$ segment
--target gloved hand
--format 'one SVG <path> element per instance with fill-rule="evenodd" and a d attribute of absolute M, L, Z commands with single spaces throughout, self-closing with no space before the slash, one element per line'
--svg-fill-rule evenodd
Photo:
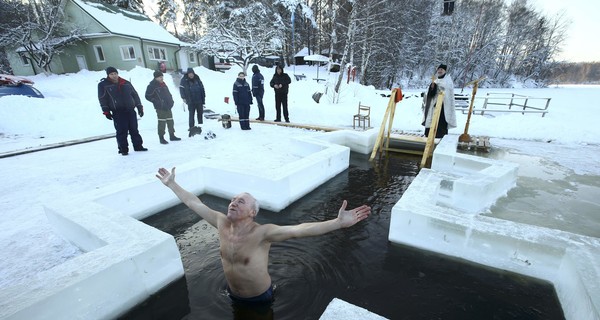
<path fill-rule="evenodd" d="M 103 113 L 108 120 L 113 120 L 112 114 L 108 111 L 107 111 L 103 112 Z"/>
<path fill-rule="evenodd" d="M 141 106 L 136 107 L 138 108 L 138 115 L 141 117 L 143 117 L 144 113 L 143 111 L 143 107 Z"/>

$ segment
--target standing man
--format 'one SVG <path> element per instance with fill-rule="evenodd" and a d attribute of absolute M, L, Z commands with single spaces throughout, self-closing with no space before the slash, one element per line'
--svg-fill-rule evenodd
<path fill-rule="evenodd" d="M 251 130 L 249 123 L 250 105 L 253 103 L 250 85 L 245 81 L 245 72 L 239 72 L 236 80 L 233 86 L 233 98 L 236 105 L 239 116 L 239 120 L 240 126 L 242 130 Z"/>
<path fill-rule="evenodd" d="M 272 281 L 268 271 L 270 244 L 293 238 L 298 238 L 322 235 L 335 230 L 350 227 L 367 218 L 372 210 L 365 205 L 346 211 L 347 201 L 344 200 L 339 210 L 337 218 L 325 221 L 304 223 L 296 225 L 281 226 L 273 224 L 258 224 L 254 220 L 259 210 L 259 204 L 255 198 L 248 193 L 242 193 L 236 196 L 231 200 L 226 214 L 214 210 L 203 204 L 197 196 L 184 189 L 175 182 L 175 167 L 170 171 L 164 168 L 160 168 L 156 177 L 165 185 L 172 190 L 179 199 L 193 211 L 218 230 L 220 246 L 221 260 L 227 284 L 227 291 L 231 299 L 235 303 L 258 305 L 269 305 L 273 300 L 273 290 Z"/>
<path fill-rule="evenodd" d="M 155 71 L 153 75 L 154 79 L 149 84 L 145 93 L 146 100 L 152 102 L 157 113 L 158 125 L 158 130 L 159 140 L 161 144 L 168 144 L 168 142 L 164 139 L 165 127 L 168 127 L 170 141 L 177 141 L 182 140 L 175 136 L 174 122 L 172 112 L 171 110 L 174 104 L 174 101 L 167 86 L 164 82 L 164 74 L 160 71 Z"/>
<path fill-rule="evenodd" d="M 192 68 L 188 68 L 185 76 L 181 79 L 180 86 L 180 93 L 183 100 L 188 105 L 189 115 L 189 138 L 194 134 L 195 121 L 194 116 L 197 111 L 197 119 L 199 125 L 203 124 L 203 110 L 205 102 L 205 92 L 203 84 L 198 75 L 197 76 Z"/>
<path fill-rule="evenodd" d="M 285 120 L 285 122 L 289 123 L 288 104 L 288 98 L 287 100 L 289 85 L 291 80 L 288 74 L 283 72 L 283 66 L 277 65 L 275 74 L 270 82 L 270 85 L 273 89 L 274 87 L 275 95 L 276 119 L 273 121 L 277 122 L 281 122 L 281 108 L 283 104 L 283 113 Z"/>
<path fill-rule="evenodd" d="M 445 64 L 441 64 L 437 69 L 434 81 L 430 85 L 427 93 L 424 97 L 423 104 L 423 112 L 424 112 L 422 125 L 425 126 L 425 136 L 428 136 L 431 125 L 433 114 L 439 91 L 444 91 L 444 97 L 440 116 L 436 133 L 436 138 L 441 138 L 448 133 L 448 128 L 455 128 L 456 126 L 455 104 L 454 95 L 454 86 L 451 76 L 446 73 L 447 67 Z"/>
<path fill-rule="evenodd" d="M 262 74 L 261 74 L 257 65 L 254 65 L 252 68 L 253 73 L 252 82 L 252 92 L 257 101 L 257 105 L 259 110 L 259 117 L 255 120 L 264 121 L 265 116 L 265 112 L 263 103 L 264 89 L 264 78 Z"/>
<path fill-rule="evenodd" d="M 144 115 L 143 108 L 138 94 L 130 82 L 119 77 L 117 69 L 113 67 L 106 68 L 107 77 L 102 80 L 98 85 L 98 97 L 103 113 L 108 120 L 112 120 L 116 131 L 116 137 L 119 153 L 124 156 L 128 155 L 129 150 L 127 136 L 129 134 L 135 151 L 147 151 L 148 149 L 143 147 L 143 141 L 138 129 L 137 115 L 136 114 L 135 107 L 140 118 Z"/>

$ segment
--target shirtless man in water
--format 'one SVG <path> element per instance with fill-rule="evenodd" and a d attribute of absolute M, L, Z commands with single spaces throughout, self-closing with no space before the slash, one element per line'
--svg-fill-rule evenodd
<path fill-rule="evenodd" d="M 343 201 L 337 218 L 321 222 L 303 223 L 298 225 L 282 226 L 271 224 L 258 224 L 254 220 L 259 210 L 259 205 L 256 199 L 248 193 L 241 193 L 232 199 L 226 215 L 210 208 L 203 204 L 197 196 L 187 191 L 175 182 L 175 167 L 170 171 L 164 168 L 160 168 L 156 177 L 176 194 L 181 201 L 210 224 L 218 229 L 221 259 L 228 287 L 229 295 L 234 302 L 244 302 L 263 303 L 272 301 L 273 295 L 271 278 L 268 272 L 268 259 L 271 243 L 289 239 L 321 235 L 339 229 L 349 227 L 367 218 L 372 210 L 365 205 L 346 211 L 347 201 Z"/>

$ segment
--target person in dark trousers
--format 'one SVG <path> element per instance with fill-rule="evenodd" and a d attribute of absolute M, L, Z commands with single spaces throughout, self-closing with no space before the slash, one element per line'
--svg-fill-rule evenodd
<path fill-rule="evenodd" d="M 450 15 L 453 13 L 454 9 L 454 0 L 443 0 L 443 15 Z"/>
<path fill-rule="evenodd" d="M 161 144 L 169 144 L 164 138 L 165 132 L 165 128 L 168 127 L 169 136 L 170 141 L 177 141 L 182 140 L 175 136 L 174 122 L 172 112 L 171 110 L 174 104 L 173 98 L 167 86 L 164 81 L 164 74 L 160 71 L 155 71 L 153 75 L 154 79 L 148 84 L 145 94 L 146 100 L 152 102 L 157 113 L 158 125 L 158 130 L 159 140 Z"/>
<path fill-rule="evenodd" d="M 245 72 L 239 72 L 236 81 L 234 82 L 232 95 L 238 111 L 239 116 L 239 120 L 240 126 L 242 130 L 251 130 L 249 123 L 250 105 L 253 103 L 251 90 L 250 85 L 245 81 Z"/>
<path fill-rule="evenodd" d="M 452 78 L 447 72 L 446 74 L 447 66 L 442 64 L 436 69 L 436 74 L 426 93 L 423 98 L 423 119 L 422 124 L 425 128 L 424 135 L 428 137 L 432 121 L 435 107 L 440 90 L 444 92 L 444 96 L 442 104 L 435 137 L 440 138 L 448 134 L 448 129 L 456 127 L 455 103 L 454 94 L 454 86 Z"/>
<path fill-rule="evenodd" d="M 259 112 L 259 117 L 255 119 L 263 122 L 265 117 L 265 113 L 263 101 L 264 91 L 264 78 L 260 71 L 258 66 L 254 65 L 252 68 L 253 73 L 252 80 L 252 93 L 256 99 Z"/>
<path fill-rule="evenodd" d="M 135 151 L 147 151 L 148 149 L 143 147 L 143 140 L 138 130 L 137 116 L 143 117 L 144 113 L 143 108 L 138 93 L 129 81 L 119 77 L 117 69 L 113 67 L 106 68 L 107 77 L 102 80 L 98 85 L 98 99 L 103 113 L 108 120 L 112 120 L 116 131 L 116 137 L 119 153 L 124 156 L 128 155 L 129 150 L 127 137 L 129 133 Z M 135 110 L 137 107 L 137 115 Z"/>
<path fill-rule="evenodd" d="M 205 102 L 205 90 L 203 84 L 198 75 L 194 72 L 193 68 L 188 68 L 185 76 L 180 80 L 180 91 L 181 97 L 188 106 L 189 116 L 189 137 L 193 135 L 193 128 L 195 125 L 195 121 L 194 117 L 196 113 L 199 126 L 203 124 L 203 110 Z"/>
<path fill-rule="evenodd" d="M 273 121 L 277 122 L 281 122 L 281 108 L 283 105 L 283 115 L 287 123 L 289 123 L 288 102 L 287 98 L 288 94 L 289 84 L 292 82 L 288 74 L 283 72 L 283 67 L 280 65 L 278 65 L 274 75 L 270 82 L 270 85 L 273 89 L 274 87 L 275 95 L 276 119 Z"/>

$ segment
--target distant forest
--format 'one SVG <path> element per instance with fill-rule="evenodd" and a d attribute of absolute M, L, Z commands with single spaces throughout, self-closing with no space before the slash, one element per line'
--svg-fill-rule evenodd
<path fill-rule="evenodd" d="M 559 84 L 600 84 L 600 62 L 581 62 L 577 63 L 559 63 L 551 72 L 550 78 L 549 82 Z"/>

